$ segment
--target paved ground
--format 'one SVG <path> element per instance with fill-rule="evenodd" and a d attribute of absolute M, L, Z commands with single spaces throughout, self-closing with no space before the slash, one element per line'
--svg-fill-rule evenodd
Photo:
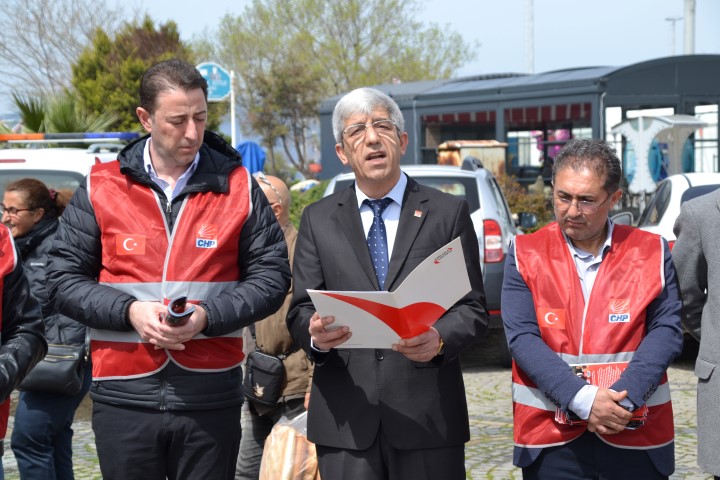
<path fill-rule="evenodd" d="M 496 367 L 499 356 L 496 346 L 499 336 L 490 334 L 487 340 L 464 356 L 464 368 L 471 427 L 471 439 L 466 448 L 467 478 L 471 480 L 485 479 L 498 480 L 521 479 L 521 472 L 512 466 L 512 419 L 510 393 L 510 370 Z M 693 352 L 688 352 L 684 357 L 674 364 L 669 371 L 675 415 L 676 441 L 676 472 L 671 480 L 705 480 L 712 477 L 703 474 L 696 465 L 695 410 L 695 380 L 692 373 Z M 95 451 L 94 439 L 90 425 L 90 401 L 86 398 L 76 416 L 74 449 L 75 471 L 77 480 L 101 479 Z M 3 463 L 8 480 L 19 479 L 14 458 L 6 439 Z"/>

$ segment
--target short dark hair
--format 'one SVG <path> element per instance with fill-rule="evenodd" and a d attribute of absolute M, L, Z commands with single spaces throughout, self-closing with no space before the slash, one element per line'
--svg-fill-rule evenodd
<path fill-rule="evenodd" d="M 150 67 L 142 76 L 139 90 L 140 102 L 140 106 L 152 115 L 156 107 L 155 103 L 158 96 L 162 91 L 181 88 L 186 91 L 195 90 L 193 89 L 201 88 L 207 101 L 208 89 L 206 80 L 194 66 L 184 61 L 177 59 L 172 59 L 160 62 Z"/>
<path fill-rule="evenodd" d="M 586 168 L 593 170 L 597 175 L 605 177 L 604 190 L 610 194 L 616 192 L 620 187 L 622 172 L 621 164 L 614 148 L 604 141 L 599 139 L 570 139 L 562 148 L 555 158 L 553 163 L 552 174 L 553 183 L 558 172 L 564 168 L 569 167 L 576 171 Z"/>

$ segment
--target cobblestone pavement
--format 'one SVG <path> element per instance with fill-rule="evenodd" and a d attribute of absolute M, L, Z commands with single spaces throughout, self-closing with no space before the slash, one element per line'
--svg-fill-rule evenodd
<path fill-rule="evenodd" d="M 466 448 L 467 479 L 472 480 L 484 479 L 499 480 L 521 479 L 521 471 L 512 466 L 512 417 L 510 393 L 510 370 L 497 367 L 499 355 L 496 345 L 503 338 L 492 332 L 484 342 L 463 356 L 464 375 L 468 400 L 471 429 L 471 439 Z M 670 480 L 704 480 L 713 478 L 702 473 L 696 464 L 695 409 L 695 379 L 692 372 L 693 356 L 691 351 L 674 364 L 669 371 L 675 416 L 676 442 L 676 471 Z M 77 480 L 90 480 L 101 479 L 90 421 L 91 402 L 87 398 L 78 411 L 75 422 L 74 451 L 75 472 Z M 13 421 L 11 416 L 9 430 L 5 444 L 4 466 L 7 480 L 18 479 L 17 467 L 9 445 L 9 439 Z"/>

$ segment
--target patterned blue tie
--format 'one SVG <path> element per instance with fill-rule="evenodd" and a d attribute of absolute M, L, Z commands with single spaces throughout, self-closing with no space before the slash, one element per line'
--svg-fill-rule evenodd
<path fill-rule="evenodd" d="M 384 198 L 379 200 L 372 200 L 366 199 L 364 203 L 370 206 L 374 214 L 373 221 L 367 237 L 367 244 L 380 288 L 384 289 L 384 284 L 388 269 L 388 251 L 386 230 L 382 215 L 384 211 L 393 200 L 390 198 Z"/>

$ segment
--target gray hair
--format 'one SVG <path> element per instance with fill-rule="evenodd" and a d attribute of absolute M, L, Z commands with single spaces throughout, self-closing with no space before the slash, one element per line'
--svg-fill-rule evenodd
<path fill-rule="evenodd" d="M 337 143 L 342 143 L 342 132 L 345 126 L 345 121 L 352 116 L 359 114 L 372 115 L 374 110 L 381 108 L 385 109 L 388 114 L 390 119 L 395 123 L 400 132 L 404 132 L 404 118 L 400 109 L 396 102 L 390 97 L 384 93 L 378 90 L 364 87 L 356 89 L 343 96 L 336 105 L 332 116 L 333 133 Z"/>
<path fill-rule="evenodd" d="M 622 176 L 621 164 L 614 148 L 604 141 L 599 139 L 573 139 L 564 145 L 555 158 L 552 170 L 553 183 L 558 172 L 564 168 L 569 167 L 575 171 L 579 171 L 585 168 L 592 170 L 599 176 L 605 176 L 604 190 L 611 195 L 619 189 Z"/>

